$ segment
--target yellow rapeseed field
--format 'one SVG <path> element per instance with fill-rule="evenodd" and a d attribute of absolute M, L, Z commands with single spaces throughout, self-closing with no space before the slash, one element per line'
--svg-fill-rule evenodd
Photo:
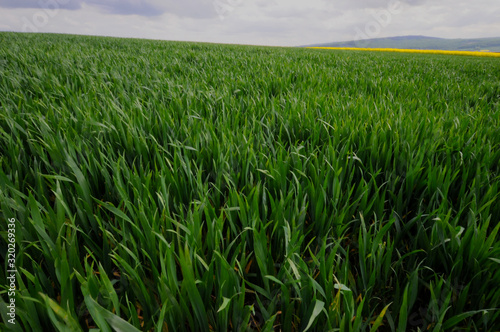
<path fill-rule="evenodd" d="M 487 52 L 465 51 L 458 51 L 436 50 L 430 50 L 408 49 L 382 48 L 365 48 L 343 47 L 308 47 L 314 49 L 321 49 L 344 50 L 352 50 L 367 51 L 390 52 L 413 53 L 433 54 L 456 55 L 478 56 L 485 57 L 500 57 L 500 53 Z"/>

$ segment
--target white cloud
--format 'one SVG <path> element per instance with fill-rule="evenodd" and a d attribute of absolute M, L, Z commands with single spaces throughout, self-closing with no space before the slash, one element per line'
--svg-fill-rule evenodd
<path fill-rule="evenodd" d="M 290 46 L 354 39 L 358 31 L 373 31 L 369 36 L 382 37 L 401 35 L 426 35 L 451 38 L 491 37 L 500 35 L 500 9 L 496 0 L 478 0 L 472 5 L 464 0 L 444 0 L 431 2 L 427 0 L 310 0 L 306 1 L 288 0 L 144 0 L 0 0 L 0 30 L 53 32 L 161 39 Z M 385 16 L 391 1 L 400 1 L 400 12 L 390 15 L 390 20 Z"/>

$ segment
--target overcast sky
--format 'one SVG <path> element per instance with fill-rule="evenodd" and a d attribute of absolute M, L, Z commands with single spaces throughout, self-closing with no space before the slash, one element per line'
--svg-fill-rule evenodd
<path fill-rule="evenodd" d="M 500 4 L 499 0 L 393 0 L 106 0 L 0 0 L 0 31 L 48 32 L 176 40 L 284 46 L 294 46 L 355 39 L 409 35 L 421 35 L 452 38 L 500 37 Z"/>

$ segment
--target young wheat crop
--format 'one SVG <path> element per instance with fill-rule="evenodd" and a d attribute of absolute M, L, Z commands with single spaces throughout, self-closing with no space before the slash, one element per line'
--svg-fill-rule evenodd
<path fill-rule="evenodd" d="M 3 265 L 0 271 L 0 329 L 12 331 L 229 331 L 369 331 L 466 330 L 489 331 L 500 330 L 500 190 L 500 59 L 428 54 L 412 54 L 220 45 L 57 35 L 0 33 L 0 225 Z M 16 325 L 9 323 L 7 223 L 10 218 L 16 219 Z"/>

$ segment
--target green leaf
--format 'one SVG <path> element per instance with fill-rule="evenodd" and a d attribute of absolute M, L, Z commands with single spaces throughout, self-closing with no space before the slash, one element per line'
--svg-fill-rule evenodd
<path fill-rule="evenodd" d="M 284 286 L 284 284 L 279 280 L 275 277 L 270 275 L 265 275 L 264 277 L 280 285 Z"/>
<path fill-rule="evenodd" d="M 392 303 L 393 302 L 391 302 L 383 308 L 383 309 L 375 321 L 371 329 L 370 328 L 370 332 L 375 332 L 379 328 L 382 323 L 382 322 L 387 310 Z"/>
<path fill-rule="evenodd" d="M 75 332 L 82 331 L 82 330 L 79 324 L 67 311 L 60 307 L 58 303 L 44 294 L 40 293 L 40 295 L 44 301 L 50 318 L 52 322 L 57 328 L 59 331 L 70 332 L 74 331 Z"/>
<path fill-rule="evenodd" d="M 325 305 L 325 303 L 319 300 L 316 300 L 315 303 L 313 311 L 308 321 L 308 323 L 305 329 L 304 328 L 304 332 L 308 330 L 313 324 L 315 320 L 319 315 L 323 309 Z"/>
<path fill-rule="evenodd" d="M 398 331 L 406 331 L 406 327 L 408 320 L 408 296 L 409 286 L 408 284 L 405 288 L 402 301 L 401 306 L 399 310 L 398 327 Z"/>
<path fill-rule="evenodd" d="M 477 314 L 486 312 L 486 310 L 480 310 L 476 311 L 470 311 L 462 313 L 451 318 L 444 322 L 443 327 L 442 325 L 443 330 L 447 330 L 452 328 L 453 327 L 454 327 L 460 322 L 469 317 L 473 316 Z"/>
<path fill-rule="evenodd" d="M 140 332 L 140 330 L 136 328 L 129 323 L 118 316 L 107 310 L 98 304 L 95 300 L 90 297 L 90 295 L 86 295 L 84 300 L 91 315 L 99 327 L 103 332 L 112 331 L 108 328 L 110 327 L 116 332 Z"/>
<path fill-rule="evenodd" d="M 54 175 L 40 174 L 41 176 L 46 178 L 49 179 L 58 180 L 60 181 L 73 183 L 74 181 L 66 177 L 59 175 Z"/>
<path fill-rule="evenodd" d="M 492 260 L 492 261 L 497 263 L 500 264 L 500 259 L 498 259 L 490 257 L 489 259 Z"/>
<path fill-rule="evenodd" d="M 334 283 L 334 288 L 337 289 L 341 290 L 342 291 L 352 292 L 352 290 L 343 284 L 337 283 L 335 285 Z"/>
<path fill-rule="evenodd" d="M 225 309 L 229 304 L 231 300 L 230 298 L 223 297 L 223 302 L 221 306 L 220 307 L 217 312 L 219 312 Z"/>

